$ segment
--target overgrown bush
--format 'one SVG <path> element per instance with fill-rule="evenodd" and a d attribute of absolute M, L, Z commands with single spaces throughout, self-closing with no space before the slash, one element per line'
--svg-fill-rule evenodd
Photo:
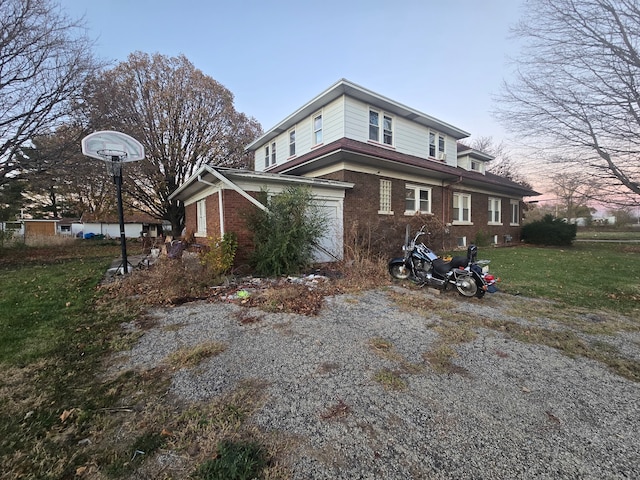
<path fill-rule="evenodd" d="M 542 220 L 536 221 L 525 225 L 522 230 L 522 238 L 525 242 L 535 244 L 561 246 L 571 245 L 576 236 L 577 228 L 576 224 L 567 224 L 564 220 L 555 218 L 548 213 Z"/>
<path fill-rule="evenodd" d="M 207 247 L 200 255 L 201 263 L 215 276 L 222 275 L 230 271 L 233 266 L 235 256 L 238 246 L 237 235 L 232 232 L 227 232 L 221 237 L 208 237 Z"/>
<path fill-rule="evenodd" d="M 313 204 L 313 196 L 309 188 L 297 186 L 286 188 L 282 193 L 270 196 L 267 191 L 260 191 L 259 199 L 263 205 L 267 206 L 267 211 L 257 209 L 248 215 L 247 224 L 254 236 L 253 240 L 255 248 L 250 259 L 251 265 L 259 276 L 276 276 L 298 272 L 311 263 L 314 246 L 326 231 L 327 219 Z"/>
<path fill-rule="evenodd" d="M 358 261 L 363 258 L 373 259 L 378 258 L 388 259 L 402 254 L 402 246 L 405 240 L 407 226 L 409 226 L 409 241 L 424 224 L 427 235 L 421 237 L 420 241 L 434 249 L 442 249 L 445 236 L 445 227 L 434 215 L 418 215 L 407 217 L 383 217 L 374 223 L 364 223 L 354 222 L 347 231 L 345 242 L 345 254 L 347 260 Z"/>

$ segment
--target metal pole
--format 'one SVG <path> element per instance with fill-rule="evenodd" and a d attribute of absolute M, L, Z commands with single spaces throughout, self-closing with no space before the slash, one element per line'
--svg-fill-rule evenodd
<path fill-rule="evenodd" d="M 121 247 L 122 257 L 123 273 L 128 275 L 128 264 L 126 248 L 126 242 L 123 207 L 121 186 L 122 188 L 122 166 L 120 162 L 120 157 L 116 156 L 112 156 L 113 165 L 114 169 L 113 173 L 114 177 L 114 181 L 117 187 L 117 198 L 119 219 Z"/>

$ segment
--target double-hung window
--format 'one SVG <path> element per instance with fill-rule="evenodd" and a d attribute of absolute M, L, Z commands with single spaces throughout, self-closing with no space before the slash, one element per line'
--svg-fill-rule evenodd
<path fill-rule="evenodd" d="M 393 144 L 393 120 L 391 116 L 386 114 L 381 114 L 380 112 L 373 110 L 369 110 L 369 140 L 392 146 Z"/>
<path fill-rule="evenodd" d="M 429 134 L 429 156 L 432 157 L 436 157 L 436 137 L 435 133 L 431 132 Z"/>
<path fill-rule="evenodd" d="M 405 205 L 405 215 L 412 215 L 416 213 L 424 213 L 431 214 L 431 188 L 428 187 L 406 184 Z"/>
<path fill-rule="evenodd" d="M 519 206 L 519 201 L 517 200 L 510 200 L 510 205 L 511 215 L 510 224 L 513 225 L 519 225 L 520 221 Z"/>
<path fill-rule="evenodd" d="M 206 201 L 207 200 L 203 199 L 196 202 L 196 210 L 197 208 L 196 217 L 196 225 L 197 233 L 196 231 L 197 236 L 207 236 L 206 219 Z"/>
<path fill-rule="evenodd" d="M 289 131 L 289 156 L 295 156 L 296 154 L 295 133 L 296 135 L 295 129 L 293 129 Z"/>
<path fill-rule="evenodd" d="M 471 223 L 471 197 L 469 194 L 457 193 L 453 193 L 453 221 L 459 223 Z"/>
<path fill-rule="evenodd" d="M 445 160 L 445 136 L 441 135 L 434 132 L 429 132 L 429 157 L 436 158 L 440 160 Z"/>
<path fill-rule="evenodd" d="M 488 224 L 502 224 L 501 213 L 501 198 L 494 198 L 490 197 L 488 200 Z"/>
<path fill-rule="evenodd" d="M 276 163 L 276 144 L 274 141 L 271 146 L 271 165 L 275 165 Z"/>
<path fill-rule="evenodd" d="M 313 116 L 312 125 L 313 123 L 313 145 L 320 145 L 323 141 L 323 124 L 322 113 Z"/>
<path fill-rule="evenodd" d="M 267 144 L 267 146 L 265 146 L 265 163 L 264 161 L 265 168 L 268 168 L 270 163 L 270 148 Z"/>

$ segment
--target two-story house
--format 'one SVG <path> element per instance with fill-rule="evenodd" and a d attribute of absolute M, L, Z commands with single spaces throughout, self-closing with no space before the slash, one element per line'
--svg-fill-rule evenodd
<path fill-rule="evenodd" d="M 260 182 L 303 180 L 323 189 L 324 204 L 332 215 L 331 238 L 343 235 L 345 228 L 354 222 L 373 223 L 384 217 L 407 218 L 418 213 L 433 216 L 446 226 L 449 233 L 446 248 L 467 246 L 480 231 L 495 244 L 519 240 L 523 197 L 537 195 L 535 191 L 486 171 L 486 165 L 493 157 L 463 145 L 460 141 L 469 136 L 467 132 L 346 80 L 342 79 L 290 115 L 246 147 L 254 156 L 254 187 L 245 183 L 245 193 L 253 191 Z M 192 185 L 213 167 L 204 167 L 173 195 L 186 203 L 186 223 L 196 230 L 195 221 L 199 214 L 193 205 L 196 197 L 201 199 L 207 195 L 204 183 L 198 188 Z M 333 256 L 341 257 L 342 240 L 329 242 Z M 211 182 L 208 194 L 215 194 L 224 182 Z M 217 168 L 218 176 L 227 174 Z M 312 182 L 325 182 L 322 186 Z"/>

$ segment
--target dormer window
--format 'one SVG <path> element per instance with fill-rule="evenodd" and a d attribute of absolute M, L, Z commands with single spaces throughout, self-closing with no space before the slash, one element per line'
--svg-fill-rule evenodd
<path fill-rule="evenodd" d="M 481 163 L 475 160 L 471 160 L 471 170 L 476 171 L 481 171 Z"/>

